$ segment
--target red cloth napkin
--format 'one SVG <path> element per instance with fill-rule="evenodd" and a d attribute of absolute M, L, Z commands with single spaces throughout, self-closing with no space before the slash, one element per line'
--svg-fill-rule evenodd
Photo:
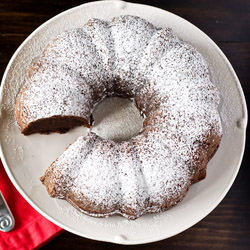
<path fill-rule="evenodd" d="M 15 250 L 13 249 L 24 250 L 37 249 L 46 243 L 53 238 L 60 234 L 64 230 L 49 221 L 41 215 L 28 204 L 15 188 L 8 177 L 0 160 L 0 189 L 15 219 L 15 226 L 13 230 L 9 232 L 0 232 L 0 250 Z"/>

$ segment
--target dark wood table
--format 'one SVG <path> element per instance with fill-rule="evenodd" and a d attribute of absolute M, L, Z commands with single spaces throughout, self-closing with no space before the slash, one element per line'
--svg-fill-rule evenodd
<path fill-rule="evenodd" d="M 41 248 L 44 249 L 109 249 L 113 248 L 118 249 L 250 249 L 250 169 L 247 164 L 250 164 L 250 149 L 248 141 L 247 143 L 244 158 L 238 175 L 231 189 L 219 206 L 204 219 L 191 228 L 176 236 L 162 241 L 144 245 L 132 246 L 124 246 L 90 240 L 65 232 Z M 152 1 L 133 1 L 131 2 L 146 3 L 170 11 L 186 19 L 201 29 L 216 42 L 231 62 L 240 80 L 247 100 L 250 98 L 250 0 L 240 0 L 236 1 L 232 0 L 202 0 L 198 1 L 192 0 L 182 0 Z M 58 1 L 52 0 L 0 0 L 0 75 L 2 76 L 9 60 L 16 49 L 31 32 L 48 19 L 61 12 L 70 8 L 84 3 L 86 1 L 74 0 L 62 0 Z M 247 142 L 249 137 L 249 133 L 247 133 Z"/>

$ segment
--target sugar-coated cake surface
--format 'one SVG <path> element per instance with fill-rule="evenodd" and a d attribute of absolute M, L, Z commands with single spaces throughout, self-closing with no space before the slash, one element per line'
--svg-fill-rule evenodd
<path fill-rule="evenodd" d="M 71 128 L 80 125 L 91 126 L 91 115 L 96 104 L 108 96 L 122 96 L 131 98 L 145 117 L 142 131 L 136 136 L 127 141 L 117 142 L 103 139 L 93 133 L 80 137 L 68 147 L 60 157 L 53 162 L 41 179 L 46 186 L 49 194 L 53 197 L 65 199 L 82 212 L 97 217 L 119 214 L 132 220 L 144 214 L 164 211 L 173 206 L 183 199 L 191 184 L 205 178 L 207 164 L 218 148 L 223 133 L 219 114 L 217 109 L 220 99 L 218 91 L 210 79 L 208 64 L 197 50 L 187 43 L 181 40 L 168 28 L 158 28 L 142 18 L 134 16 L 120 16 L 108 21 L 93 18 L 81 28 L 70 30 L 58 36 L 48 44 L 38 62 L 31 65 L 27 71 L 27 81 L 17 97 L 15 113 L 18 124 L 24 134 L 53 132 L 65 132 Z"/>

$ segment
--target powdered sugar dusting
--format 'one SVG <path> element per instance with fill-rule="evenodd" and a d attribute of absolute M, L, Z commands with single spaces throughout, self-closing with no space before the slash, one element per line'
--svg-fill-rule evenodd
<path fill-rule="evenodd" d="M 127 92 L 134 91 L 134 88 L 138 88 L 136 78 L 138 74 L 137 67 L 140 61 L 146 47 L 150 39 L 156 30 L 156 28 L 150 23 L 145 20 L 138 17 L 132 16 L 120 16 L 112 19 L 111 24 L 111 28 L 112 36 L 114 40 L 114 48 L 115 56 L 118 60 L 115 61 L 114 78 L 119 81 L 119 86 L 116 88 L 121 92 Z M 133 78 L 133 84 L 127 84 L 130 83 Z"/>
<path fill-rule="evenodd" d="M 219 93 L 211 81 L 207 63 L 193 47 L 177 38 L 171 29 L 159 29 L 141 18 L 132 16 L 122 16 L 106 22 L 96 19 L 90 20 L 84 27 L 63 33 L 48 45 L 43 56 L 34 67 L 33 75 L 29 77 L 20 98 L 28 115 L 28 122 L 57 115 L 71 115 L 83 117 L 88 121 L 96 103 L 107 96 L 125 94 L 132 98 L 135 97 L 135 103 L 147 116 L 141 133 L 127 141 L 116 143 L 110 140 L 105 140 L 92 133 L 78 139 L 50 166 L 45 175 L 47 179 L 53 174 L 55 182 L 56 197 L 68 199 L 84 212 L 97 217 L 118 214 L 133 219 L 145 213 L 165 210 L 183 199 L 190 185 L 195 172 L 192 167 L 195 163 L 196 152 L 204 145 L 204 138 L 211 132 L 220 137 L 222 133 L 220 119 L 217 109 L 219 102 Z"/>

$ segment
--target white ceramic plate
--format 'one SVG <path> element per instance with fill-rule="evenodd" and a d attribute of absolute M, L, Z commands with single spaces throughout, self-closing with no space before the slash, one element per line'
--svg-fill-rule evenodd
<path fill-rule="evenodd" d="M 135 244 L 151 242 L 170 237 L 183 231 L 195 224 L 212 211 L 224 197 L 233 183 L 239 169 L 244 151 L 247 120 L 247 111 L 244 96 L 238 79 L 230 63 L 221 51 L 211 39 L 195 26 L 183 19 L 169 12 L 149 6 L 118 1 L 99 1 L 82 5 L 59 14 L 39 27 L 25 40 L 12 57 L 8 65 L 1 84 L 1 117 L 0 130 L 1 158 L 5 168 L 12 182 L 25 199 L 38 211 L 51 221 L 69 231 L 78 235 L 97 240 L 113 242 L 124 244 Z M 144 17 L 154 24 L 161 27 L 171 27 L 181 39 L 187 41 L 199 50 L 205 57 L 210 65 L 212 78 L 222 94 L 220 112 L 223 124 L 224 134 L 218 151 L 208 166 L 208 173 L 206 179 L 197 184 L 193 185 L 184 200 L 175 207 L 163 213 L 155 215 L 147 215 L 133 221 L 117 216 L 101 219 L 89 217 L 78 212 L 65 201 L 50 198 L 38 179 L 43 174 L 48 165 L 60 155 L 64 150 L 78 135 L 86 132 L 85 128 L 80 128 L 63 135 L 56 134 L 23 136 L 16 125 L 13 116 L 13 111 L 16 95 L 24 81 L 26 68 L 35 57 L 39 56 L 47 43 L 58 34 L 65 30 L 81 26 L 86 23 L 89 18 L 95 17 L 106 19 L 122 14 L 130 14 Z"/>

